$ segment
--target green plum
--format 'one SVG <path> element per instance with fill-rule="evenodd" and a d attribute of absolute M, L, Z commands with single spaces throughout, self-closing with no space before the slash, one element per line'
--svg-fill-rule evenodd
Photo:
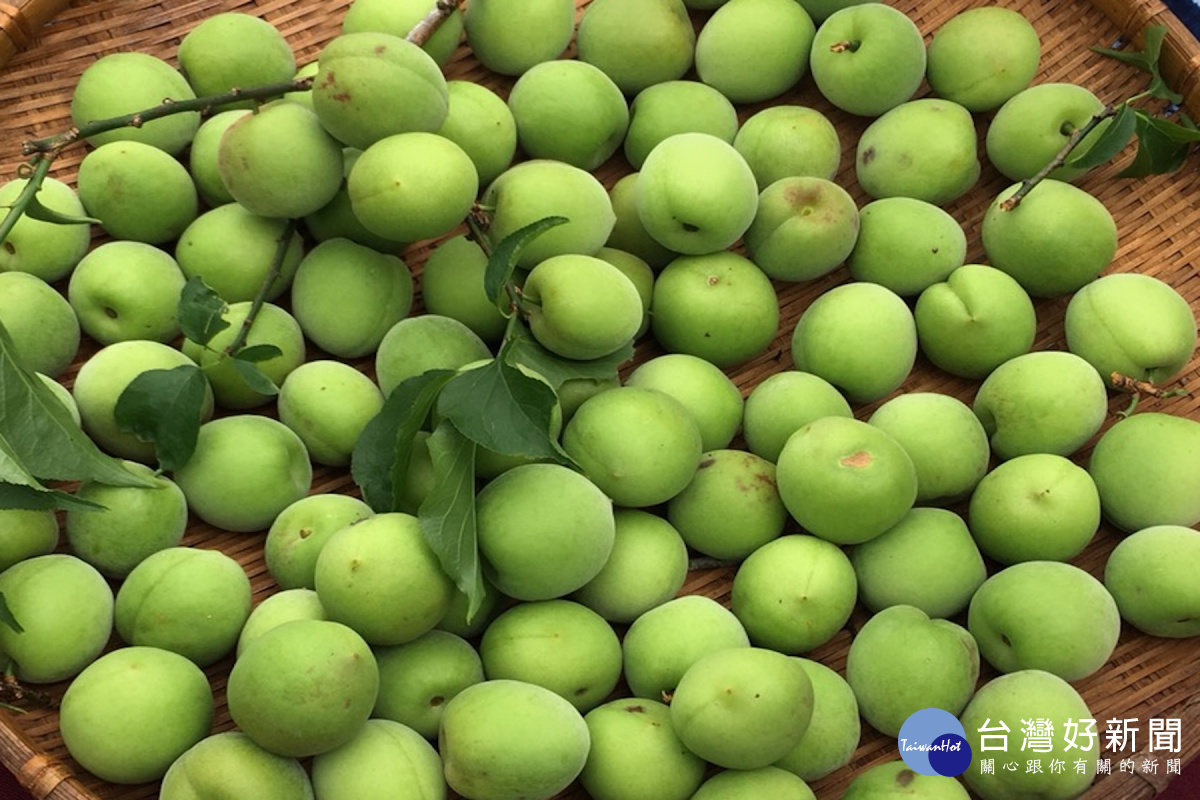
<path fill-rule="evenodd" d="M 916 93 L 925 75 L 927 61 L 924 40 L 915 23 L 901 11 L 888 5 L 850 0 L 805 0 L 804 4 L 821 23 L 812 42 L 811 69 L 814 81 L 824 97 L 839 108 L 859 116 L 876 117 L 907 101 Z M 822 9 L 812 9 L 812 5 L 822 5 Z"/>
<path fill-rule="evenodd" d="M 839 168 L 841 157 L 841 144 L 835 127 L 825 115 L 813 108 L 795 105 L 777 105 L 758 111 L 745 120 L 733 141 L 734 146 L 743 156 L 755 175 L 760 191 L 783 177 L 806 176 L 832 180 Z"/>
<path fill-rule="evenodd" d="M 766 100 L 782 94 L 798 83 L 808 70 L 810 49 L 815 33 L 815 24 L 799 2 L 778 0 L 730 0 L 719 7 L 703 25 L 695 43 L 695 67 L 700 80 L 717 89 L 734 103 L 750 103 Z"/>
<path fill-rule="evenodd" d="M 933 284 L 945 281 L 953 271 L 964 264 L 967 248 L 966 234 L 953 216 L 935 205 L 909 197 L 888 197 L 868 203 L 860 211 L 858 235 L 847 262 L 850 275 L 856 280 L 877 283 L 904 297 L 917 295 Z"/>
<path fill-rule="evenodd" d="M 512 164 L 517 145 L 517 127 L 507 103 L 492 90 L 478 83 L 464 80 L 447 81 L 448 97 L 448 113 L 437 133 L 458 145 L 470 158 L 476 169 L 480 187 L 487 186 Z"/>
<path fill-rule="evenodd" d="M 816 800 L 816 796 L 802 779 L 790 772 L 774 766 L 768 766 L 750 770 L 725 770 L 709 778 L 693 796 L 693 800 L 748 800 L 761 797 L 770 797 L 779 800 Z"/>
<path fill-rule="evenodd" d="M 173 252 L 185 278 L 199 277 L 225 301 L 231 303 L 253 300 L 272 271 L 272 265 L 287 225 L 287 220 L 267 218 L 252 213 L 237 203 L 227 203 L 201 214 L 181 234 Z M 293 232 L 277 277 L 264 298 L 269 301 L 278 298 L 289 287 L 303 254 L 300 232 Z"/>
<path fill-rule="evenodd" d="M 90 226 L 86 224 L 58 224 L 34 218 L 25 213 L 15 223 L 0 249 L 0 273 L 11 272 L 28 273 L 47 282 L 54 282 L 68 276 L 88 251 L 91 238 Z M 85 211 L 82 202 L 70 186 L 52 177 L 47 177 L 35 195 L 39 203 L 53 211 L 75 218 L 83 217 Z M 0 204 L 9 205 L 15 202 L 26 186 L 28 180 L 20 178 L 4 183 L 0 188 Z"/>
<path fill-rule="evenodd" d="M 15 509 L 0 509 L 0 528 L 6 531 L 6 536 L 0 542 L 0 572 L 23 560 L 37 556 L 50 554 L 55 550 L 59 542 L 59 525 L 54 511 L 50 509 L 43 510 Z"/>
<path fill-rule="evenodd" d="M 227 12 L 208 15 L 186 33 L 179 44 L 178 57 L 180 69 L 197 95 L 203 96 L 224 93 L 236 88 L 242 89 L 290 80 L 296 72 L 296 62 L 291 47 L 282 34 L 266 20 L 244 13 Z"/>
<path fill-rule="evenodd" d="M 970 796 L 955 778 L 938 774 L 928 775 L 915 772 L 902 760 L 895 760 L 870 767 L 857 774 L 848 787 L 842 800 L 905 800 L 909 798 L 920 798 L 924 800 L 969 800 Z"/>
<path fill-rule="evenodd" d="M 429 5 L 423 0 L 354 0 L 346 10 L 342 20 L 342 33 L 353 33 L 371 31 L 405 37 L 430 11 Z M 463 15 L 455 8 L 455 12 L 446 17 L 422 47 L 440 67 L 445 67 L 456 52 L 463 34 Z"/>
<path fill-rule="evenodd" d="M 813 711 L 809 725 L 797 746 L 788 755 L 776 762 L 775 766 L 785 769 L 806 781 L 815 781 L 850 762 L 861 738 L 861 725 L 857 702 L 852 690 L 843 677 L 832 669 L 816 661 L 797 657 L 809 678 L 813 689 Z"/>
<path fill-rule="evenodd" d="M 745 246 L 748 255 L 763 272 L 775 279 L 789 281 L 811 280 L 828 274 L 841 265 L 854 250 L 860 231 L 860 213 L 852 197 L 834 182 L 819 177 L 794 176 L 779 178 L 761 191 L 755 219 L 745 234 Z"/>
<path fill-rule="evenodd" d="M 446 703 L 464 689 L 485 679 L 480 655 L 470 643 L 455 634 L 434 629 L 405 644 L 375 649 L 380 676 L 380 688 L 372 716 L 405 724 L 428 739 L 436 738 Z"/>
<path fill-rule="evenodd" d="M 588 360 L 609 355 L 631 341 L 644 320 L 642 301 L 634 284 L 618 269 L 604 260 L 588 255 L 564 254 L 551 257 L 537 264 L 530 272 L 523 285 L 522 298 L 532 336 L 548 350 L 564 358 Z"/>
<path fill-rule="evenodd" d="M 739 450 L 720 449 L 704 452 L 691 482 L 667 502 L 667 518 L 693 550 L 718 559 L 742 559 L 782 535 L 788 516 L 776 486 L 774 464 L 754 454 Z"/>
<path fill-rule="evenodd" d="M 642 321 L 633 337 L 636 341 L 649 332 L 650 320 L 650 305 L 652 301 L 655 273 L 643 259 L 631 253 L 606 246 L 596 252 L 596 256 L 615 267 L 632 282 L 639 295 L 643 314 Z"/>
<path fill-rule="evenodd" d="M 281 757 L 264 750 L 243 733 L 236 731 L 227 731 L 206 737 L 185 752 L 173 763 L 164 776 L 160 791 L 160 800 L 210 800 L 229 795 L 251 796 L 263 800 L 313 800 L 313 791 L 307 772 L 297 760 Z"/>
<path fill-rule="evenodd" d="M 940 206 L 945 205 L 967 193 L 979 179 L 981 168 L 977 155 L 976 131 L 970 112 L 958 104 L 938 98 L 923 98 L 905 102 L 887 111 L 868 126 L 858 141 L 856 159 L 856 174 L 859 184 L 867 194 L 876 199 L 899 196 L 910 197 Z M 886 6 L 867 5 L 860 8 L 882 8 Z"/>
<path fill-rule="evenodd" d="M 658 356 L 642 363 L 626 376 L 625 385 L 655 389 L 673 396 L 685 406 L 696 422 L 701 434 L 702 448 L 706 451 L 728 447 L 741 425 L 743 402 L 740 390 L 727 375 L 711 363 L 695 356 L 679 353 Z"/>
<path fill-rule="evenodd" d="M 433 369 L 456 370 L 469 363 L 493 356 L 486 344 L 467 326 L 453 318 L 430 314 L 424 314 L 400 320 L 386 332 L 376 351 L 375 368 L 379 385 L 385 398 L 405 380 Z"/>
<path fill-rule="evenodd" d="M 350 464 L 352 452 L 365 427 L 382 409 L 384 401 L 381 391 L 369 377 L 346 363 L 332 360 L 318 360 L 301 365 L 291 372 L 281 384 L 277 402 L 279 419 L 301 438 L 314 462 L 334 466 L 346 466 Z"/>
<path fill-rule="evenodd" d="M 1065 147 L 1070 136 L 1104 109 L 1104 103 L 1085 87 L 1071 83 L 1049 82 L 1028 87 L 1005 102 L 996 113 L 988 127 L 985 143 L 988 160 L 1004 175 L 1014 181 L 1025 180 L 1038 173 Z M 1087 152 L 1105 132 L 1110 124 L 1106 121 L 1096 126 L 1071 150 L 1068 159 L 1076 158 Z M 1051 171 L 1048 177 L 1055 180 L 1072 181 L 1086 173 L 1088 168 L 1063 165 Z"/>
<path fill-rule="evenodd" d="M 157 244 L 173 241 L 197 215 L 198 199 L 195 184 L 182 163 L 158 148 L 138 141 L 109 142 L 88 153 L 80 164 L 77 182 L 80 199 L 89 215 L 101 219 L 101 227 L 114 238 Z"/>
<path fill-rule="evenodd" d="M 178 307 L 186 281 L 176 261 L 166 252 L 150 245 L 134 241 L 113 241 L 99 245 L 83 258 L 72 274 L 66 295 L 77 315 L 82 330 L 102 345 L 121 341 L 141 338 L 170 344 L 179 334 Z"/>
<path fill-rule="evenodd" d="M 488 261 L 487 255 L 478 243 L 464 235 L 459 235 L 442 242 L 431 252 L 422 269 L 421 276 L 421 292 L 423 304 L 428 313 L 452 318 L 465 325 L 486 342 L 499 342 L 508 322 L 488 297 L 484 289 L 484 276 Z"/>
<path fill-rule="evenodd" d="M 28 370 L 56 378 L 70 366 L 79 348 L 81 336 L 81 325 L 74 306 L 46 281 L 29 273 L 0 271 L 0 321 L 11 340 L 15 358 Z"/>
<path fill-rule="evenodd" d="M 570 42 L 575 30 L 575 6 L 573 0 L 480 0 L 467 6 L 464 18 L 467 41 L 479 62 L 488 69 L 504 75 L 518 76 L 536 64 L 559 58 Z"/>
<path fill-rule="evenodd" d="M 253 608 L 238 638 L 235 654 L 240 657 L 247 647 L 267 632 L 286 623 L 298 620 L 326 620 L 328 617 L 314 590 L 305 588 L 282 590 L 265 598 Z"/>
<path fill-rule="evenodd" d="M 753 387 L 745 402 L 743 418 L 743 434 L 749 451 L 770 461 L 777 461 L 781 450 L 789 437 L 810 422 L 824 416 L 852 417 L 853 413 L 848 402 L 827 380 L 805 372 L 790 370 L 769 375 Z"/>
<path fill-rule="evenodd" d="M 1180 638 L 1200 635 L 1200 599 L 1195 582 L 1191 578 L 1200 563 L 1200 539 L 1195 529 L 1174 525 L 1161 525 L 1142 529 L 1122 540 L 1112 552 L 1107 560 L 1103 577 L 1105 586 L 1113 596 L 1122 617 L 1136 628 L 1153 636 Z"/>
<path fill-rule="evenodd" d="M 268 570 L 278 586 L 284 589 L 315 587 L 314 576 L 317 557 L 329 538 L 341 529 L 373 515 L 372 509 L 359 499 L 343 494 L 326 493 L 306 496 L 294 502 L 280 512 L 271 524 L 263 544 L 264 559 Z"/>
<path fill-rule="evenodd" d="M 669 707 L 654 699 L 628 698 L 610 701 L 591 710 L 584 717 L 590 736 L 590 746 L 586 763 L 579 777 L 582 786 L 594 800 L 688 800 L 701 783 L 706 766 L 703 760 L 688 751 L 679 740 L 671 725 Z"/>
<path fill-rule="evenodd" d="M 657 272 L 678 255 L 661 244 L 647 231 L 636 210 L 636 186 L 640 173 L 634 172 L 621 178 L 614 183 L 610 191 L 610 200 L 615 219 L 606 244 L 610 247 L 629 252 L 643 259 Z"/>
<path fill-rule="evenodd" d="M 930 86 L 939 96 L 960 104 L 972 112 L 990 111 L 997 108 L 1019 92 L 1027 88 L 1037 73 L 1041 52 L 1040 41 L 1034 26 L 1019 12 L 1008 8 L 988 7 L 960 12 L 938 28 L 928 46 L 927 73 Z"/>
<path fill-rule="evenodd" d="M 73 124 L 77 127 L 94 120 L 107 119 L 137 112 L 163 103 L 164 99 L 179 100 L 195 99 L 196 95 L 182 74 L 165 61 L 149 54 L 138 52 L 109 53 L 93 61 L 79 77 L 72 94 L 70 109 Z M 200 124 L 200 111 L 190 111 L 160 118 L 136 127 L 127 126 L 86 137 L 88 143 L 96 147 L 109 142 L 131 140 L 147 143 L 175 156 L 188 145 Z"/>
<path fill-rule="evenodd" d="M 635 95 L 653 85 L 680 79 L 692 65 L 696 37 L 683 0 L 597 0 L 586 7 L 579 21 L 576 39 L 578 58 L 599 68 L 627 95 Z"/>
<path fill-rule="evenodd" d="M 708 133 L 730 143 L 734 143 L 738 128 L 737 112 L 731 102 L 718 91 L 704 83 L 688 80 L 667 80 L 644 88 L 638 92 L 630 105 L 630 124 L 622 147 L 626 158 L 635 169 L 640 169 L 646 157 L 655 145 L 674 134 L 688 132 Z"/>
<path fill-rule="evenodd" d="M 212 114 L 203 121 L 192 140 L 188 153 L 188 168 L 198 195 L 210 208 L 227 203 L 232 202 L 233 198 L 221 179 L 218 164 L 218 156 L 220 141 L 224 133 L 234 122 L 251 112 L 247 109 L 229 109 Z"/>
<path fill-rule="evenodd" d="M 334 750 L 316 755 L 312 763 L 312 782 L 315 793 L 322 798 L 380 796 L 381 788 L 393 798 L 422 797 L 438 800 L 445 797 L 445 783 L 442 773 L 442 761 L 434 747 L 412 728 L 395 721 L 383 719 L 371 719 L 366 722 L 352 740 Z"/>

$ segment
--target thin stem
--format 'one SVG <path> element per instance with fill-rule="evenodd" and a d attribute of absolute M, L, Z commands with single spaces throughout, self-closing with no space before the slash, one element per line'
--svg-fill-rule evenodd
<path fill-rule="evenodd" d="M 0 242 L 5 241 L 15 225 L 23 215 L 44 182 L 53 162 L 53 157 L 45 155 L 39 155 L 30 162 L 31 167 L 27 182 L 3 219 L 0 223 Z"/>
<path fill-rule="evenodd" d="M 224 350 L 225 354 L 231 356 L 237 353 L 245 344 L 251 328 L 260 310 L 265 303 L 273 285 L 279 278 L 298 224 L 296 219 L 288 219 L 284 228 L 280 235 L 270 269 L 252 302 L 249 310 L 235 338 Z"/>
<path fill-rule="evenodd" d="M 437 0 L 434 6 L 421 21 L 409 31 L 405 38 L 411 43 L 422 46 L 428 41 L 445 19 L 451 16 L 465 0 Z"/>
<path fill-rule="evenodd" d="M 739 560 L 720 559 L 704 556 L 697 556 L 689 559 L 688 566 L 688 571 L 704 570 L 721 568 L 738 565 Z"/>
<path fill-rule="evenodd" d="M 1078 143 L 1104 121 L 1114 116 L 1125 103 L 1114 105 L 1109 105 L 1094 115 L 1083 125 L 1073 131 L 1064 145 L 1051 161 L 1035 174 L 1022 182 L 1015 193 L 1000 203 L 1000 210 L 1010 211 L 1017 207 L 1026 195 L 1052 172 L 1064 165 Z"/>

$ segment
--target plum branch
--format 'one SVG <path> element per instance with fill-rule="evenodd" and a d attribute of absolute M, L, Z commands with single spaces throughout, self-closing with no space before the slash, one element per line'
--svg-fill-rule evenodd
<path fill-rule="evenodd" d="M 443 22 L 453 14 L 462 4 L 465 0 L 437 0 L 433 8 L 408 33 L 405 38 L 410 42 L 419 46 L 424 45 Z"/>
<path fill-rule="evenodd" d="M 297 229 L 297 220 L 289 218 L 280 234 L 270 267 L 256 294 L 237 334 L 223 352 L 228 356 L 233 356 L 245 345 L 250 330 L 262 307 L 268 299 L 271 288 L 280 277 L 292 237 Z"/>
<path fill-rule="evenodd" d="M 1170 389 L 1156 386 L 1152 383 L 1116 372 L 1110 375 L 1110 384 L 1114 389 L 1131 395 L 1130 404 L 1117 414 L 1123 418 L 1133 414 L 1140 400 L 1143 395 L 1160 399 L 1189 395 L 1188 389 L 1181 387 Z"/>
<path fill-rule="evenodd" d="M 1065 165 L 1077 145 L 1103 122 L 1115 116 L 1120 108 L 1127 104 L 1107 105 L 1091 117 L 1088 121 L 1071 132 L 1063 146 L 1053 158 L 1035 174 L 1022 181 L 1016 192 L 999 204 L 1002 211 L 1010 211 L 1017 207 L 1024 198 L 1036 185 L 1049 176 L 1051 172 Z"/>

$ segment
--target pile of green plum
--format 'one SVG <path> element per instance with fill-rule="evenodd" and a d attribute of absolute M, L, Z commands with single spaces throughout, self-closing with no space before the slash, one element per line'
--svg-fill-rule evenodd
<path fill-rule="evenodd" d="M 47 178 L 38 200 L 61 214 L 96 218 L 100 228 L 22 218 L 0 250 L 0 318 L 24 370 L 39 374 L 95 444 L 147 480 L 144 487 L 81 484 L 74 493 L 105 510 L 0 510 L 0 590 L 23 630 L 0 626 L 0 649 L 21 682 L 68 685 L 59 708 L 62 739 L 77 764 L 107 783 L 161 783 L 160 799 L 552 798 L 575 784 L 595 800 L 810 800 L 814 783 L 851 764 L 866 724 L 890 738 L 916 710 L 939 707 L 960 718 L 978 757 L 981 727 L 1039 717 L 1061 723 L 1093 717 L 1074 684 L 1105 667 L 1125 623 L 1153 637 L 1200 636 L 1200 421 L 1148 410 L 1109 425 L 1112 375 L 1165 387 L 1192 362 L 1198 330 L 1190 304 L 1166 282 L 1113 268 L 1118 226 L 1102 202 L 1072 183 L 1088 171 L 1068 160 L 1010 207 L 1004 203 L 1105 106 L 1083 85 L 1038 82 L 1041 43 L 1031 23 L 1002 5 L 965 10 L 926 32 L 893 5 L 855 0 L 592 0 L 468 0 L 420 47 L 404 37 L 430 10 L 431 0 L 354 0 L 318 59 L 301 67 L 278 29 L 245 13 L 217 13 L 185 32 L 173 63 L 140 52 L 103 55 L 80 75 L 70 105 L 76 125 L 178 100 L 311 76 L 311 90 L 172 116 L 92 136 L 74 184 Z M 472 527 L 486 590 L 478 613 L 435 555 L 419 518 L 447 455 L 439 407 L 413 436 L 389 508 L 370 507 L 347 478 L 357 444 L 393 394 L 428 372 L 482 370 L 513 341 L 512 308 L 553 375 L 521 367 L 557 394 L 550 430 L 568 464 L 477 448 Z M 155 469 L 155 446 L 117 422 L 117 399 L 138 374 L 189 365 L 203 369 L 205 398 L 194 455 L 169 473 Z M 1095 780 L 1094 756 L 1081 771 L 983 774 L 976 756 L 964 782 L 980 798 L 1077 797 Z M 916 774 L 895 760 L 842 778 L 846 799 L 968 797 L 957 778 Z M 490 252 L 509 236 L 552 215 L 567 218 L 516 252 L 511 310 L 484 289 Z M 222 299 L 227 327 L 205 343 L 181 335 L 180 296 L 198 277 Z M 245 564 L 186 531 L 245 533 L 274 582 L 268 597 L 255 597 Z M 1104 521 L 1125 534 L 1099 579 L 1074 564 Z M 248 381 L 227 350 L 262 298 L 244 344 L 278 349 L 256 365 L 273 387 Z M 952 214 L 989 169 L 1013 181 L 977 221 Z M 1065 349 L 1034 351 L 1040 301 L 1065 305 Z M 917 360 L 977 387 L 973 400 L 913 388 Z M 844 631 L 857 607 L 861 617 L 841 673 L 809 656 Z M 792 102 L 810 81 L 829 110 L 862 119 L 856 142 L 819 109 Z M 682 595 L 695 556 L 730 563 L 710 587 Z M 801 311 L 782 302 L 798 283 L 824 287 Z M 637 355 L 606 377 L 592 368 L 634 343 Z M 484 81 L 449 80 L 467 56 L 485 68 Z M 237 730 L 213 731 L 216 688 Z M 976 224 L 988 264 L 965 263 Z M 0 186 L 0 203 L 12 203 L 25 181 Z M 1081 155 L 1105 132 L 1103 123 L 1075 146 Z M 1059 739 L 1045 758 L 1073 759 Z"/>

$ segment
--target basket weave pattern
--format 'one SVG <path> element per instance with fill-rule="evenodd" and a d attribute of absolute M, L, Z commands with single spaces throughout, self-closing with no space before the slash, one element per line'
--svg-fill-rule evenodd
<path fill-rule="evenodd" d="M 74 0 L 47 0 L 16 5 L 0 2 L 0 60 L 10 59 L 0 76 L 0 180 L 16 176 L 22 140 L 60 132 L 70 126 L 68 102 L 78 76 L 97 56 L 114 51 L 142 51 L 173 61 L 181 37 L 203 18 L 219 11 L 240 11 L 262 17 L 279 28 L 304 64 L 338 33 L 348 0 Z M 1157 0 L 1002 0 L 1000 4 L 1024 13 L 1041 35 L 1044 55 L 1036 82 L 1071 81 L 1085 85 L 1104 101 L 1120 101 L 1143 88 L 1145 75 L 1088 51 L 1089 45 L 1107 45 L 1156 21 L 1170 28 L 1164 56 L 1165 73 L 1193 116 L 1200 117 L 1200 46 Z M 1177 174 L 1133 181 L 1114 180 L 1130 152 L 1078 183 L 1105 203 L 1118 224 L 1119 250 L 1109 272 L 1138 271 L 1166 280 L 1200 313 L 1200 158 L 1193 156 Z M 1138 717 L 1144 727 L 1151 717 L 1182 717 L 1184 763 L 1200 754 L 1200 662 L 1195 641 L 1156 639 L 1125 626 L 1113 658 L 1100 672 L 1077 684 L 1103 731 L 1106 719 Z M 94 779 L 67 756 L 53 711 L 33 710 L 20 716 L 0 711 L 0 758 L 39 799 L 157 798 L 157 784 L 121 788 Z M 777 284 L 781 308 L 781 328 L 769 351 L 729 372 L 745 395 L 766 375 L 792 366 L 789 350 L 792 329 L 799 315 L 820 293 L 847 279 L 844 269 L 808 284 Z M 256 602 L 276 590 L 262 558 L 262 535 L 229 534 L 193 520 L 183 543 L 222 550 L 242 564 L 251 580 Z M 827 114 L 841 132 L 844 155 L 838 180 L 862 206 L 868 199 L 854 183 L 853 146 L 866 123 L 829 106 L 806 77 L 797 88 L 772 102 L 810 105 Z M 969 241 L 968 264 L 983 259 L 978 230 L 986 204 L 1009 182 L 985 163 L 983 176 L 973 191 L 947 208 L 964 227 Z M 896 758 L 895 741 L 864 727 L 864 737 L 851 765 L 812 785 L 820 798 L 836 798 L 863 766 Z M 1087 799 L 1152 797 L 1169 779 L 1160 763 L 1158 775 L 1120 774 L 1099 777 Z M 927 36 L 957 12 L 988 3 L 983 0 L 895 0 Z M 945 375 L 922 360 L 899 392 L 938 391 L 970 403 L 978 383 Z M 1065 349 L 1063 323 L 1066 298 L 1036 302 L 1039 324 L 1036 349 Z M 445 71 L 449 77 L 483 82 L 505 95 L 513 82 L 482 70 L 463 45 Z M 728 604 L 732 569 L 692 572 L 683 591 L 707 595 Z M 861 609 L 833 640 L 809 655 L 843 673 L 851 634 L 867 617 Z M 1098 577 L 1119 536 L 1107 525 L 1075 563 Z M 1164 400 L 1143 400 L 1140 410 L 1164 411 L 1200 419 L 1200 394 Z M 312 492 L 354 492 L 347 470 L 317 468 Z M 222 700 L 229 659 L 206 670 L 219 699 L 216 730 L 233 727 Z M 76 147 L 59 160 L 52 175 L 71 183 L 85 150 Z M 630 169 L 619 155 L 595 173 L 608 186 Z M 418 243 L 404 257 L 418 276 L 430 243 Z M 76 363 L 61 378 L 69 386 L 80 363 L 97 348 L 85 340 Z M 1200 359 L 1194 359 L 1182 376 L 1184 384 L 1200 387 Z M 645 342 L 638 348 L 638 363 L 657 353 Z M 879 403 L 854 409 L 864 419 Z M 582 790 L 574 786 L 563 797 L 584 798 Z M 1123 408 L 1126 397 L 1114 397 L 1111 410 Z M 762 106 L 739 108 L 743 119 Z M 1102 754 L 1116 762 L 1130 753 Z M 59 698 L 66 684 L 48 687 Z M 986 119 L 976 122 L 982 140 Z M 369 358 L 357 364 L 370 373 Z M 994 675 L 985 664 L 983 679 Z"/>

